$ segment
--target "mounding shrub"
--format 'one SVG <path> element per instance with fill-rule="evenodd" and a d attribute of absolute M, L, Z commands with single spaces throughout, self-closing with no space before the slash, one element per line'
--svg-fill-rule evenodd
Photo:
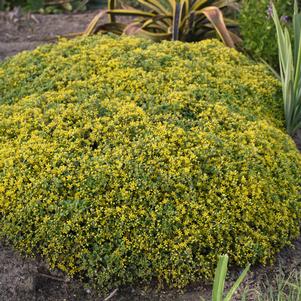
<path fill-rule="evenodd" d="M 285 134 L 279 82 L 270 76 L 263 65 L 256 65 L 233 49 L 226 48 L 216 40 L 208 40 L 197 43 L 165 42 L 158 44 L 132 37 L 93 36 L 41 47 L 31 52 L 24 52 L 0 64 L 0 236 L 9 240 L 19 249 L 29 254 L 41 254 L 52 267 L 57 267 L 72 275 L 80 275 L 102 289 L 156 279 L 171 286 L 181 287 L 202 277 L 212 278 L 215 264 L 219 254 L 228 253 L 233 264 L 244 266 L 248 263 L 269 263 L 278 251 L 299 235 L 301 159 L 290 137 Z"/>

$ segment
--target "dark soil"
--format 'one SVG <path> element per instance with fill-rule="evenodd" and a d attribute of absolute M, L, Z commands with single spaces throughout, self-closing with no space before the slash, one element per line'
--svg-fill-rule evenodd
<path fill-rule="evenodd" d="M 54 15 L 40 15 L 22 14 L 17 10 L 14 11 L 9 13 L 0 12 L 0 60 L 4 58 L 15 54 L 21 51 L 33 49 L 41 44 L 55 41 L 58 35 L 63 35 L 75 32 L 82 32 L 95 14 L 95 12 L 90 12 L 82 14 Z"/>
<path fill-rule="evenodd" d="M 29 259 L 23 257 L 11 247 L 3 242 L 0 245 L 0 301 L 98 301 L 102 300 L 119 301 L 200 301 L 200 295 L 209 301 L 211 292 L 211 285 L 204 283 L 198 283 L 188 288 L 184 291 L 172 290 L 161 290 L 159 294 L 155 285 L 118 288 L 106 294 L 89 289 L 87 285 L 83 285 L 80 281 L 68 279 L 65 275 L 57 271 L 50 271 L 45 263 L 39 259 Z M 89 22 L 97 12 L 90 12 L 78 14 L 58 15 L 23 15 L 16 9 L 13 13 L 0 13 L 0 60 L 24 50 L 30 50 L 43 43 L 56 42 L 56 36 L 83 31 Z M 248 273 L 247 282 L 250 287 L 256 287 L 267 279 L 272 279 L 281 267 L 285 273 L 289 274 L 292 270 L 301 270 L 301 238 L 294 243 L 293 248 L 287 248 L 280 254 L 272 267 L 255 267 Z M 242 269 L 232 269 L 227 284 L 231 285 Z M 301 151 L 301 130 L 296 134 L 295 141 Z M 239 293 L 235 300 L 240 300 Z M 248 300 L 253 300 L 251 295 Z"/>
<path fill-rule="evenodd" d="M 301 152 L 301 129 L 299 129 L 296 133 L 294 137 L 294 142 L 295 140 L 296 145 L 300 152 Z"/>
<path fill-rule="evenodd" d="M 117 288 L 111 292 L 104 294 L 101 292 L 97 292 L 87 286 L 76 280 L 71 280 L 62 273 L 58 271 L 50 271 L 42 260 L 36 259 L 31 259 L 22 257 L 9 246 L 2 244 L 0 246 L 0 301 L 101 301 L 105 300 L 116 301 L 199 301 L 201 296 L 206 300 L 210 300 L 211 290 L 211 286 L 207 283 L 197 283 L 193 286 L 189 287 L 182 291 L 176 290 L 162 290 L 159 292 L 154 284 L 146 286 L 138 285 L 135 287 L 125 287 Z M 294 242 L 293 247 L 283 250 L 279 255 L 274 265 L 267 267 L 258 266 L 251 268 L 247 276 L 246 282 L 250 288 L 258 289 L 260 285 L 267 281 L 272 282 L 276 274 L 281 271 L 288 276 L 294 270 L 301 271 L 301 238 Z M 239 275 L 242 269 L 232 268 L 229 276 L 227 280 L 227 286 L 232 285 Z M 233 301 L 237 301 L 241 300 L 239 291 Z M 250 294 L 247 301 L 255 300 Z"/>

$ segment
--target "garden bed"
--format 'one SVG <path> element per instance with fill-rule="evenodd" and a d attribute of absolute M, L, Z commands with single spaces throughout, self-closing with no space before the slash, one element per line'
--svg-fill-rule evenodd
<path fill-rule="evenodd" d="M 0 12 L 0 60 L 24 50 L 31 50 L 35 48 L 39 45 L 56 41 L 58 36 L 62 36 L 83 31 L 97 12 L 98 11 L 89 11 L 80 13 L 60 14 L 51 14 L 47 15 L 41 14 L 24 14 L 17 10 L 10 12 Z M 128 20 L 126 17 L 119 17 L 119 19 Z"/>
<path fill-rule="evenodd" d="M 81 284 L 73 281 L 69 281 L 62 274 L 55 272 L 50 272 L 48 268 L 40 261 L 27 260 L 23 259 L 9 248 L 2 245 L 0 248 L 0 265 L 2 268 L 0 271 L 0 299 L 11 300 L 35 300 L 61 300 L 65 299 L 70 300 L 97 300 L 97 294 L 92 291 L 83 288 Z M 0 54 L 2 59 L 25 49 L 33 49 L 39 44 L 50 41 L 58 35 L 83 30 L 93 14 L 88 12 L 87 14 L 59 16 L 37 16 L 34 18 L 24 19 L 22 18 L 14 23 L 7 14 L 1 14 L 1 21 L 4 25 L 0 24 L 1 34 Z M 187 300 L 191 301 L 198 300 L 200 293 L 206 296 L 210 294 L 210 287 L 206 285 L 197 285 L 189 288 L 182 296 L 175 290 L 164 291 L 159 294 L 153 289 L 146 291 L 142 288 L 120 288 L 110 300 Z M 289 249 L 281 253 L 278 257 L 278 263 L 280 263 L 286 268 L 286 272 L 296 268 L 300 268 L 301 246 L 299 239 L 295 244 L 295 250 Z M 248 276 L 249 283 L 259 282 L 266 277 L 272 277 L 277 268 L 277 263 L 275 268 L 255 268 Z M 232 274 L 234 280 L 237 271 L 233 270 Z M 19 27 L 15 27 L 17 23 Z"/>
<path fill-rule="evenodd" d="M 0 246 L 0 300 L 13 301 L 61 301 L 65 300 L 70 301 L 102 301 L 111 294 L 102 295 L 90 289 L 85 288 L 80 282 L 73 280 L 70 281 L 60 273 L 49 270 L 43 261 L 23 258 L 9 246 L 2 243 Z M 198 283 L 183 290 L 164 290 L 158 293 L 154 284 L 148 288 L 142 286 L 138 287 L 122 287 L 115 291 L 113 297 L 108 300 L 113 301 L 199 301 L 201 296 L 205 297 L 207 301 L 211 295 L 211 286 L 207 283 Z M 259 289 L 259 286 L 267 282 L 273 283 L 276 275 L 283 272 L 288 277 L 292 271 L 301 270 L 301 238 L 295 242 L 293 247 L 282 251 L 277 258 L 274 266 L 270 267 L 260 267 L 252 268 L 248 274 L 245 284 L 252 288 Z M 237 276 L 237 270 L 232 269 L 230 275 L 230 280 L 226 281 L 229 288 L 234 282 Z M 232 301 L 241 301 L 240 292 Z M 256 300 L 250 295 L 248 301 Z"/>

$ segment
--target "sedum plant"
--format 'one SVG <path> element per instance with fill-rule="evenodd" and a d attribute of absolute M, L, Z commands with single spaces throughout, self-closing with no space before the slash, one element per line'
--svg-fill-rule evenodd
<path fill-rule="evenodd" d="M 137 35 L 141 37 L 149 38 L 155 41 L 168 40 L 195 41 L 210 37 L 216 32 L 227 46 L 234 47 L 234 42 L 240 40 L 236 35 L 227 30 L 223 16 L 222 10 L 236 7 L 236 0 L 220 0 L 216 1 L 206 0 L 168 0 L 164 2 L 157 0 L 137 0 L 143 9 L 138 9 L 130 7 L 117 8 L 115 0 L 109 0 L 108 5 L 108 9 L 99 13 L 91 22 L 84 33 L 87 35 L 98 32 L 104 32 L 111 31 L 118 34 L 123 34 Z M 130 24 L 124 24 L 116 22 L 116 16 L 128 16 L 135 17 Z M 109 23 L 96 26 L 98 22 L 107 13 L 109 16 Z M 232 21 L 227 19 L 227 24 L 232 27 L 236 24 Z"/>
<path fill-rule="evenodd" d="M 301 14 L 298 10 L 298 4 L 296 0 L 294 5 L 293 26 L 293 32 L 294 42 L 292 42 L 288 29 L 282 27 L 275 7 L 273 4 L 273 19 L 276 27 L 277 35 L 279 58 L 280 72 L 280 76 L 282 87 L 286 125 L 287 131 L 292 137 L 301 126 Z"/>
<path fill-rule="evenodd" d="M 69 40 L 61 40 L 58 44 L 44 45 L 33 51 L 19 54 L 0 63 L 0 238 L 5 238 L 17 248 L 31 255 L 42 255 L 51 268 L 58 268 L 72 276 L 80 276 L 101 289 L 111 290 L 123 285 L 131 285 L 156 279 L 159 283 L 174 287 L 182 287 L 205 278 L 213 279 L 217 254 L 228 254 L 234 265 L 245 267 L 247 263 L 270 263 L 279 251 L 300 235 L 300 195 L 301 157 L 292 140 L 282 129 L 282 122 L 278 118 L 283 110 L 277 96 L 280 85 L 264 66 L 255 64 L 234 49 L 226 47 L 216 40 L 207 40 L 197 43 L 170 42 L 154 43 L 149 40 L 126 36 L 96 35 Z"/>

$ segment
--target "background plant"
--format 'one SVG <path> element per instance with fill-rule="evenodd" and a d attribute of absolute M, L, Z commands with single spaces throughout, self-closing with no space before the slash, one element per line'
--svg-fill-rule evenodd
<path fill-rule="evenodd" d="M 271 15 L 270 0 L 257 0 L 256 2 L 252 0 L 241 0 L 241 8 L 239 16 L 239 24 L 240 30 L 243 40 L 243 47 L 257 60 L 263 59 L 273 67 L 277 69 L 279 65 L 278 56 L 278 49 L 276 37 L 276 30 Z M 274 3 L 280 16 L 288 16 L 288 18 L 283 18 L 281 22 L 291 31 L 291 20 L 293 8 L 293 0 L 275 0 Z"/>
<path fill-rule="evenodd" d="M 85 10 L 89 0 L 0 0 L 0 10 L 9 10 L 15 7 L 21 7 L 29 11 L 34 12 L 51 13 L 55 13 L 65 11 L 72 11 Z"/>
<path fill-rule="evenodd" d="M 251 289 L 247 283 L 244 291 L 244 295 L 247 296 L 245 300 L 249 300 L 248 297 L 255 301 L 295 301 L 301 299 L 301 274 L 300 270 L 296 269 L 291 270 L 289 273 L 285 273 L 282 268 L 272 274 L 276 275 L 273 277 L 267 276 L 266 279 L 261 279 L 261 281 L 256 283 L 256 282 L 251 284 L 252 288 Z"/>
<path fill-rule="evenodd" d="M 110 31 L 119 34 L 129 34 L 149 38 L 155 41 L 166 40 L 197 41 L 212 36 L 213 33 L 217 33 L 226 45 L 230 47 L 234 47 L 233 39 L 238 40 L 235 34 L 228 31 L 224 22 L 222 11 L 235 6 L 236 0 L 215 1 L 201 0 L 196 1 L 186 0 L 179 0 L 181 1 L 172 0 L 161 2 L 159 0 L 151 1 L 138 0 L 138 3 L 146 9 L 142 10 L 129 7 L 117 9 L 114 0 L 108 1 L 108 10 L 99 14 L 92 20 L 85 33 L 87 35 L 98 32 L 105 32 Z M 116 23 L 116 15 L 137 17 L 129 24 Z M 109 23 L 97 26 L 98 20 L 102 18 L 105 14 L 109 14 Z M 230 26 L 235 24 L 234 21 L 226 20 Z"/>
<path fill-rule="evenodd" d="M 281 26 L 280 20 L 275 7 L 273 4 L 273 20 L 274 20 L 277 32 L 277 38 L 279 55 L 280 75 L 282 86 L 283 98 L 287 132 L 292 136 L 294 135 L 299 128 L 301 128 L 301 14 L 298 10 L 297 0 L 295 1 L 293 19 L 293 31 L 294 41 L 290 35 L 288 29 Z"/>
<path fill-rule="evenodd" d="M 277 273 L 273 283 L 269 281 L 260 289 L 262 290 L 258 295 L 258 301 L 293 301 L 301 299 L 301 275 L 300 271 L 295 270 L 290 272 L 288 276 L 282 272 Z"/>

